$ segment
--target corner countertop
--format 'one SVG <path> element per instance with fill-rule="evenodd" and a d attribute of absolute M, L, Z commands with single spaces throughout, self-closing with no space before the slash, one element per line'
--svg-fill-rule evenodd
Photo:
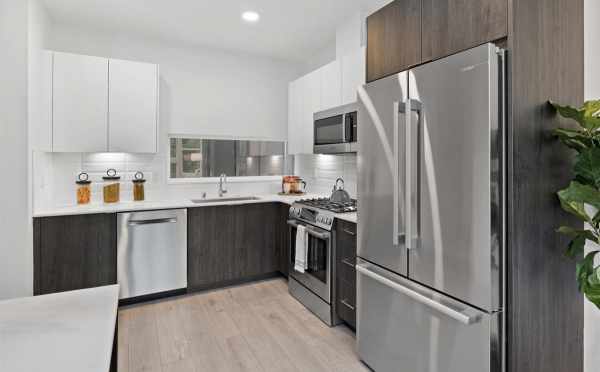
<path fill-rule="evenodd" d="M 0 362 L 2 370 L 15 372 L 36 371 L 87 372 L 109 372 L 117 314 L 119 285 L 108 286 L 39 296 L 0 301 Z"/>
<path fill-rule="evenodd" d="M 237 205 L 278 202 L 290 205 L 302 199 L 328 197 L 328 195 L 314 194 L 308 194 L 297 196 L 293 195 L 266 194 L 268 195 L 229 195 L 224 198 L 251 196 L 258 198 L 254 200 L 218 201 L 199 204 L 195 203 L 188 199 L 179 199 L 159 201 L 145 201 L 137 202 L 129 201 L 112 204 L 92 204 L 80 206 L 79 205 L 58 207 L 45 210 L 37 210 L 33 213 L 33 217 L 47 217 L 90 214 L 130 212 L 167 209 L 188 208 L 193 208 L 224 205 Z M 357 213 L 344 213 L 335 215 L 336 218 L 350 222 L 357 223 Z"/>

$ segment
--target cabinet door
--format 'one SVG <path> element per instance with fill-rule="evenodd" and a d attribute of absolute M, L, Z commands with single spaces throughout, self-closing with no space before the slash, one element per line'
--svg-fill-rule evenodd
<path fill-rule="evenodd" d="M 341 61 L 336 60 L 324 66 L 320 69 L 321 79 L 321 99 L 319 111 L 326 110 L 341 105 L 342 82 L 341 79 Z"/>
<path fill-rule="evenodd" d="M 367 81 L 370 82 L 402 71 L 421 62 L 421 0 L 395 0 L 367 18 Z"/>
<path fill-rule="evenodd" d="M 423 0 L 423 60 L 432 60 L 455 53 L 492 41 L 506 37 L 508 32 L 507 0 Z"/>
<path fill-rule="evenodd" d="M 289 154 L 297 154 L 301 152 L 302 139 L 300 135 L 301 134 L 299 130 L 300 126 L 302 109 L 303 105 L 302 101 L 301 80 L 297 80 L 289 83 L 288 98 L 288 145 L 287 150 Z"/>
<path fill-rule="evenodd" d="M 111 59 L 109 63 L 109 151 L 114 152 L 147 153 L 153 153 L 157 152 L 158 78 L 158 66 L 153 64 Z"/>
<path fill-rule="evenodd" d="M 301 78 L 301 85 L 303 101 L 302 117 L 299 130 L 302 134 L 302 140 L 301 153 L 306 154 L 313 154 L 314 138 L 314 113 L 320 111 L 321 105 L 321 75 L 319 69 Z"/>
<path fill-rule="evenodd" d="M 341 104 L 344 105 L 354 103 L 357 101 L 357 87 L 361 85 L 365 84 L 366 65 L 365 56 L 365 48 L 361 47 L 350 53 L 342 57 L 341 68 L 342 66 L 342 100 Z"/>
<path fill-rule="evenodd" d="M 336 297 L 336 311 L 339 317 L 352 327 L 356 328 L 356 269 L 355 271 L 357 249 L 356 251 L 356 224 L 338 219 L 336 227 L 336 282 L 337 286 Z"/>
<path fill-rule="evenodd" d="M 116 214 L 86 215 L 38 218 L 34 219 L 34 294 L 38 295 L 115 284 L 117 283 L 117 263 Z"/>
<path fill-rule="evenodd" d="M 188 289 L 200 289 L 209 288 L 217 283 L 234 280 L 238 276 L 235 264 L 235 208 L 231 206 L 221 206 L 217 207 L 201 207 L 188 209 Z"/>
<path fill-rule="evenodd" d="M 278 226 L 278 247 L 277 251 L 279 272 L 288 278 L 289 272 L 289 257 L 290 253 L 289 236 L 289 228 L 287 222 L 289 216 L 289 212 L 290 206 L 282 203 L 278 208 L 278 215 L 276 223 L 276 226 Z"/>
<path fill-rule="evenodd" d="M 106 152 L 108 148 L 107 140 L 108 118 L 108 59 L 104 58 L 55 52 L 54 56 L 53 77 L 53 152 Z"/>
<path fill-rule="evenodd" d="M 271 273 L 278 272 L 276 245 L 276 226 L 275 222 L 277 217 L 276 203 L 261 203 L 235 206 L 235 229 L 232 233 L 235 237 L 235 244 L 234 267 L 236 267 L 238 279 L 251 278 Z"/>

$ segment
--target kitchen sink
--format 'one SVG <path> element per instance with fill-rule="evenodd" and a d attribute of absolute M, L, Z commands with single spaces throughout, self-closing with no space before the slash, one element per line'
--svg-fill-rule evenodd
<path fill-rule="evenodd" d="M 254 196 L 251 196 L 247 197 L 222 197 L 218 198 L 200 199 L 192 199 L 191 202 L 198 204 L 214 203 L 221 202 L 243 201 L 251 201 L 260 200 L 260 198 Z"/>

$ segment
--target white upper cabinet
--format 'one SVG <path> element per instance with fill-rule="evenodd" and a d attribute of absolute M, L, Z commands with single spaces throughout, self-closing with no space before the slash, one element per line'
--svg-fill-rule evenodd
<path fill-rule="evenodd" d="M 301 152 L 302 140 L 299 135 L 300 131 L 299 131 L 301 119 L 301 114 L 303 105 L 302 96 L 303 98 L 301 80 L 297 80 L 289 83 L 288 98 L 288 143 L 287 150 L 289 154 L 296 154 Z"/>
<path fill-rule="evenodd" d="M 342 93 L 341 104 L 346 105 L 357 101 L 357 87 L 364 84 L 366 80 L 366 71 L 365 48 L 361 47 L 350 53 L 342 57 L 341 65 L 342 73 Z"/>
<path fill-rule="evenodd" d="M 335 60 L 319 69 L 321 76 L 321 98 L 320 111 L 340 106 L 342 101 L 342 73 L 341 69 L 342 65 L 339 60 Z"/>
<path fill-rule="evenodd" d="M 151 153 L 157 152 L 158 82 L 158 66 L 154 64 L 112 59 L 109 59 L 109 138 L 108 143 L 110 152 Z"/>
<path fill-rule="evenodd" d="M 313 154 L 314 136 L 314 113 L 322 110 L 322 104 L 321 77 L 322 75 L 318 69 L 317 71 L 312 72 L 302 78 L 302 84 L 303 104 L 300 127 L 302 138 L 301 154 Z"/>
<path fill-rule="evenodd" d="M 53 144 L 52 148 L 54 152 L 107 152 L 108 110 L 108 59 L 103 58 L 55 52 L 53 63 L 53 86 L 52 90 L 53 98 Z"/>
<path fill-rule="evenodd" d="M 308 74 L 294 81 L 289 84 L 288 107 L 288 154 L 312 154 L 314 142 L 314 122 L 313 117 L 314 113 L 339 106 L 356 102 L 356 91 L 358 86 L 365 83 L 365 48 L 360 48 L 355 51 Z"/>

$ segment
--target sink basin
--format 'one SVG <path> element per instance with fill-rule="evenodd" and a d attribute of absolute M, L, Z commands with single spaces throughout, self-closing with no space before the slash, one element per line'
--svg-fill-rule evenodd
<path fill-rule="evenodd" d="M 243 201 L 249 201 L 260 200 L 260 198 L 252 196 L 248 196 L 250 197 L 222 197 L 218 198 L 200 199 L 194 199 L 190 201 L 194 203 L 197 204 L 215 203 L 222 202 Z"/>

